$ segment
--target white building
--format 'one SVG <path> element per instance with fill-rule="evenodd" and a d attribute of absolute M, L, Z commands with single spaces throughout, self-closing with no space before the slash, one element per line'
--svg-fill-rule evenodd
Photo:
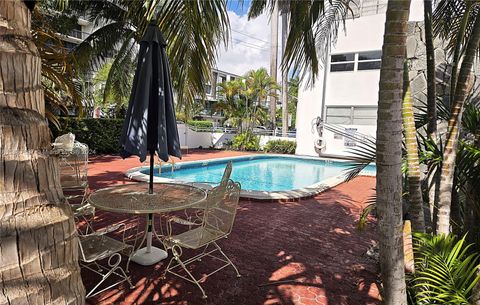
<path fill-rule="evenodd" d="M 326 57 L 325 69 L 321 69 L 313 87 L 301 86 L 299 90 L 296 125 L 297 131 L 297 154 L 315 156 L 322 155 L 348 155 L 347 149 L 355 145 L 355 143 L 339 135 L 327 130 L 323 130 L 323 143 L 318 142 L 320 137 L 314 124 L 318 117 L 328 124 L 333 124 L 343 127 L 348 133 L 359 133 L 374 137 L 376 132 L 376 121 L 382 45 L 383 41 L 386 5 L 387 0 L 361 0 L 355 18 L 346 21 L 346 32 L 340 30 L 336 44 L 331 46 L 329 53 Z M 410 15 L 410 21 L 423 20 L 423 0 L 413 0 Z M 322 144 L 326 145 L 321 151 Z"/>
<path fill-rule="evenodd" d="M 225 82 L 230 81 L 241 78 L 241 76 L 214 68 L 211 73 L 210 81 L 205 85 L 205 91 L 204 108 L 198 117 L 205 120 L 209 120 L 213 122 L 215 126 L 219 126 L 224 118 L 223 113 L 214 107 L 218 101 L 222 96 L 218 92 L 218 84 Z M 202 101 L 200 97 L 198 97 L 198 102 Z"/>

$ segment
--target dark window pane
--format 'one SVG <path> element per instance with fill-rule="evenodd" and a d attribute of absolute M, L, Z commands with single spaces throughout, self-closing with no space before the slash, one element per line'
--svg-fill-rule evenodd
<path fill-rule="evenodd" d="M 331 62 L 339 62 L 350 61 L 354 61 L 355 55 L 354 53 L 349 53 L 345 54 L 341 54 L 333 55 L 331 57 Z"/>
<path fill-rule="evenodd" d="M 345 71 L 353 71 L 354 69 L 354 63 L 346 63 L 344 64 L 331 64 L 330 72 Z"/>
<path fill-rule="evenodd" d="M 373 61 L 369 62 L 359 62 L 358 65 L 358 70 L 367 70 L 380 69 L 381 65 L 381 61 Z"/>
<path fill-rule="evenodd" d="M 382 51 L 369 51 L 367 52 L 361 52 L 360 51 L 358 60 L 360 61 L 364 60 L 368 60 L 381 59 L 382 53 Z"/>

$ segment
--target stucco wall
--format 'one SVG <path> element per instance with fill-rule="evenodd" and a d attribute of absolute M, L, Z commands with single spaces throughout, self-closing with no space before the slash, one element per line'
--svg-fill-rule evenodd
<path fill-rule="evenodd" d="M 315 148 L 315 141 L 319 138 L 316 128 L 311 124 L 322 114 L 322 104 L 323 88 L 325 84 L 325 105 L 378 105 L 378 89 L 380 70 L 355 71 L 327 73 L 324 85 L 324 72 L 322 68 L 313 87 L 300 86 L 297 110 L 297 147 L 296 154 L 315 156 L 319 155 Z M 383 41 L 385 14 L 363 16 L 346 22 L 346 32 L 340 31 L 335 46 L 331 49 L 331 54 L 381 50 Z M 346 140 L 335 135 L 332 131 L 324 130 L 323 137 L 326 143 L 324 154 L 344 156 L 348 154 L 349 147 L 344 145 Z M 423 0 L 412 0 L 410 16 L 410 21 L 423 20 Z M 356 128 L 357 132 L 375 137 L 376 131 L 376 125 L 345 125 L 346 128 Z M 412 73 L 411 78 L 417 75 Z M 325 67 L 329 67 L 328 61 Z"/>
<path fill-rule="evenodd" d="M 207 148 L 213 147 L 216 148 L 225 148 L 225 143 L 231 140 L 236 134 L 231 133 L 215 132 L 198 132 L 190 129 L 184 124 L 177 124 L 178 131 L 180 140 L 181 146 L 187 146 L 190 148 L 200 148 L 198 147 Z M 279 140 L 277 139 L 292 141 L 296 141 L 296 138 L 286 138 L 270 136 L 260 136 L 260 147 L 263 148 L 266 143 L 271 140 Z"/>

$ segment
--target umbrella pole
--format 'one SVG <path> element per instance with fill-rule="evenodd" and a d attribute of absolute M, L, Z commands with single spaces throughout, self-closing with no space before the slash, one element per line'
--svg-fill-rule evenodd
<path fill-rule="evenodd" d="M 148 217 L 147 241 L 147 248 L 146 252 L 149 253 L 151 252 L 152 242 L 152 238 L 153 214 L 149 214 Z M 149 194 L 153 194 L 153 183 L 154 171 L 153 173 L 154 167 L 154 153 L 152 150 L 150 153 L 150 166 L 149 187 Z"/>
<path fill-rule="evenodd" d="M 154 152 L 150 152 L 150 165 L 149 182 L 149 194 L 153 194 L 153 189 L 154 167 Z"/>

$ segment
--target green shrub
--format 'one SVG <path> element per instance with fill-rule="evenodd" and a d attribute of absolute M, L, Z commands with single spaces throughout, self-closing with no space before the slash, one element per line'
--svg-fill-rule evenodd
<path fill-rule="evenodd" d="M 110 119 L 102 118 L 98 119 L 90 118 L 59 118 L 61 129 L 60 130 L 55 127 L 50 126 L 54 138 L 60 135 L 71 132 L 75 135 L 75 139 L 80 142 L 88 145 L 91 152 L 98 154 L 110 154 L 119 153 L 120 149 L 119 141 L 123 125 L 123 119 Z"/>
<path fill-rule="evenodd" d="M 247 131 L 237 135 L 232 139 L 232 143 L 231 145 L 232 149 L 238 150 L 255 151 L 261 150 L 260 149 L 260 138 L 249 131 Z"/>
<path fill-rule="evenodd" d="M 264 148 L 265 151 L 268 152 L 278 153 L 287 154 L 294 154 L 296 149 L 296 142 L 294 141 L 282 140 L 270 140 L 272 141 L 268 141 Z"/>
<path fill-rule="evenodd" d="M 186 123 L 190 126 L 198 128 L 209 128 L 213 127 L 213 122 L 209 121 L 201 120 L 190 120 Z"/>
<path fill-rule="evenodd" d="M 433 236 L 428 234 L 414 234 L 415 272 L 411 280 L 407 282 L 409 284 L 410 302 L 417 305 L 424 304 L 471 304 L 473 287 L 476 285 L 480 277 L 477 273 L 479 267 L 478 260 L 479 256 L 472 248 L 473 244 L 467 244 L 464 237 L 460 239 L 451 234 L 446 236 L 442 235 Z"/>

